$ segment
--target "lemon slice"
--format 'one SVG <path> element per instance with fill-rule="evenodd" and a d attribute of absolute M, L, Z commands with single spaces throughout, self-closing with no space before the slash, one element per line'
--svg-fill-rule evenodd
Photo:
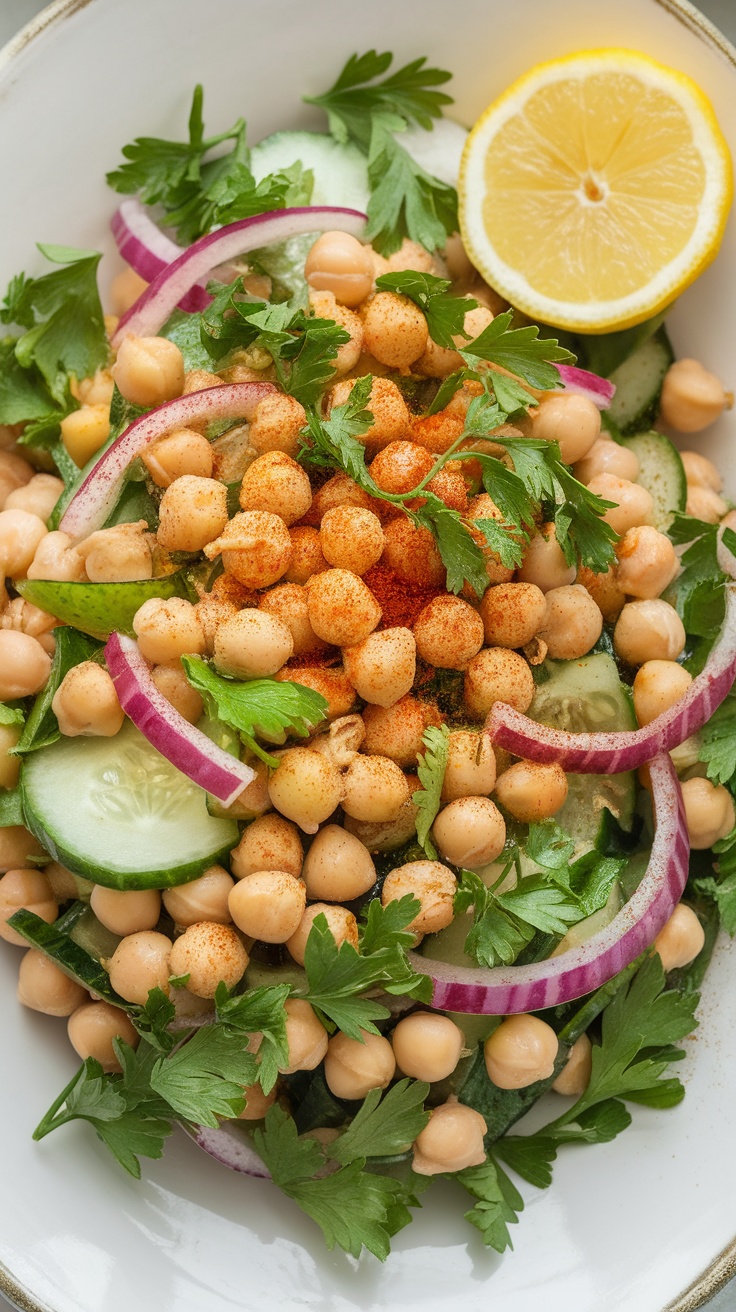
<path fill-rule="evenodd" d="M 595 333 L 635 325 L 669 304 L 715 258 L 723 233 L 733 192 L 731 156 L 707 97 L 690 78 L 639 53 L 623 49 L 590 50 L 537 66 L 511 86 L 482 115 L 468 137 L 461 165 L 459 185 L 461 233 L 469 256 L 486 280 L 529 316 L 567 329 Z"/>

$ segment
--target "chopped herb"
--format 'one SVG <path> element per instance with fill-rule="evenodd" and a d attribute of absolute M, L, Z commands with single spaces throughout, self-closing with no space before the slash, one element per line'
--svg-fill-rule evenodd
<path fill-rule="evenodd" d="M 396 292 L 410 298 L 425 314 L 430 337 L 439 345 L 451 350 L 456 350 L 455 336 L 468 337 L 464 330 L 464 318 L 466 313 L 478 305 L 474 299 L 449 295 L 448 290 L 452 285 L 450 281 L 429 274 L 412 271 L 383 274 L 376 281 L 376 289 Z"/>
<path fill-rule="evenodd" d="M 422 740 L 425 749 L 419 760 L 417 773 L 422 787 L 413 794 L 412 799 L 418 809 L 416 824 L 417 838 L 431 860 L 437 860 L 437 852 L 429 836 L 429 832 L 440 807 L 442 787 L 448 758 L 450 732 L 445 724 L 441 727 L 429 726 L 424 732 Z"/>

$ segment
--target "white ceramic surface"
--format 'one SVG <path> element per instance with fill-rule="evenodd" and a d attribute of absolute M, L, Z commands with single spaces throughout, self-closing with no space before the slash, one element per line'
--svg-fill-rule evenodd
<path fill-rule="evenodd" d="M 269 1184 L 234 1177 L 177 1137 L 161 1163 L 146 1163 L 140 1185 L 123 1176 L 87 1127 L 74 1124 L 36 1147 L 30 1131 L 75 1067 L 59 1022 L 20 1010 L 13 997 L 19 950 L 0 946 L 0 1022 L 3 1038 L 0 1282 L 30 1307 L 65 1312 L 224 1312 L 260 1308 L 371 1312 L 463 1306 L 466 1312 L 621 1312 L 659 1312 L 674 1299 L 681 1312 L 699 1305 L 701 1295 L 679 1298 L 736 1235 L 736 1062 L 729 996 L 736 987 L 736 952 L 721 944 L 707 981 L 699 1031 L 687 1044 L 686 1103 L 672 1112 L 637 1111 L 633 1128 L 609 1146 L 563 1152 L 547 1193 L 522 1188 L 528 1205 L 514 1236 L 516 1252 L 501 1259 L 485 1250 L 461 1218 L 462 1200 L 448 1183 L 439 1185 L 386 1264 L 325 1253 L 318 1231 Z M 736 155 L 736 65 L 697 28 L 690 13 L 652 0 L 557 0 L 457 0 L 450 6 L 437 0 L 376 0 L 360 7 L 335 0 L 269 0 L 79 0 L 52 6 L 44 31 L 17 47 L 0 67 L 0 176 L 4 184 L 0 285 L 19 269 L 34 270 L 33 239 L 111 250 L 105 226 L 115 204 L 102 179 L 124 142 L 141 133 L 180 136 L 194 82 L 205 83 L 207 121 L 216 130 L 243 112 L 253 140 L 278 126 L 318 123 L 298 97 L 326 86 L 348 53 L 374 45 L 395 50 L 400 60 L 421 53 L 456 71 L 457 118 L 470 122 L 500 88 L 535 61 L 587 46 L 620 44 L 642 49 L 690 73 L 708 90 Z M 736 229 L 732 219 L 718 264 L 684 297 L 669 321 L 677 350 L 698 355 L 734 383 L 732 287 L 736 285 Z M 730 415 L 701 444 L 727 468 L 736 419 Z M 112 256 L 104 262 L 108 279 L 117 267 Z"/>

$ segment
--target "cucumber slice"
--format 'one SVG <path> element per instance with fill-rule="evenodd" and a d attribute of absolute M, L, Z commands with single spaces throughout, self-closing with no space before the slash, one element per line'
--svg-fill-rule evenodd
<path fill-rule="evenodd" d="M 661 327 L 658 331 L 634 351 L 629 358 L 609 375 L 617 389 L 607 414 L 623 434 L 638 432 L 648 428 L 656 416 L 662 384 L 666 373 L 675 357 L 665 329 Z"/>
<path fill-rule="evenodd" d="M 122 937 L 113 933 L 102 924 L 88 905 L 87 905 L 69 930 L 69 938 L 98 962 L 106 961 L 112 956 L 120 942 Z"/>
<path fill-rule="evenodd" d="M 117 583 L 85 583 L 28 579 L 19 580 L 12 584 L 24 599 L 76 629 L 102 641 L 117 631 L 133 637 L 132 621 L 136 612 L 145 601 L 152 598 L 188 597 L 188 592 L 184 572 L 180 570 L 156 579 Z"/>
<path fill-rule="evenodd" d="M 355 146 L 349 143 L 340 143 L 327 133 L 288 130 L 277 132 L 267 137 L 252 148 L 250 167 L 257 183 L 267 175 L 279 171 L 299 162 L 313 173 L 314 180 L 311 205 L 343 206 L 365 211 L 370 193 L 366 156 Z"/>
<path fill-rule="evenodd" d="M 130 1013 L 135 1009 L 120 997 L 111 987 L 108 973 L 97 960 L 75 942 L 72 936 L 73 929 L 64 929 L 64 923 L 70 923 L 66 917 L 54 924 L 49 924 L 27 909 L 20 909 L 11 917 L 12 927 L 33 947 L 41 951 L 52 960 L 69 976 L 101 999 Z"/>
<path fill-rule="evenodd" d="M 547 660 L 544 665 L 545 681 L 539 684 L 529 714 L 538 722 L 573 732 L 599 731 L 614 732 L 637 728 L 630 692 L 620 680 L 614 659 L 606 653 L 596 653 L 580 660 L 567 662 Z M 568 797 L 563 807 L 554 819 L 576 841 L 576 856 L 602 843 L 606 834 L 605 812 L 610 811 L 624 830 L 630 830 L 633 824 L 636 799 L 636 783 L 633 771 L 614 775 L 568 774 Z"/>
<path fill-rule="evenodd" d="M 654 431 L 635 434 L 623 439 L 622 444 L 632 450 L 639 460 L 640 470 L 637 481 L 651 493 L 654 503 L 654 526 L 665 534 L 670 527 L 675 512 L 685 510 L 687 495 L 687 482 L 681 455 L 667 436 Z"/>
<path fill-rule="evenodd" d="M 209 865 L 219 862 L 238 840 L 238 827 L 233 821 L 208 815 L 205 794 L 156 751 L 129 721 L 114 738 L 66 738 L 27 758 L 22 769 L 21 785 L 26 825 L 53 857 L 72 871 L 105 886 L 121 889 L 162 888 L 184 883 L 199 876 Z"/>

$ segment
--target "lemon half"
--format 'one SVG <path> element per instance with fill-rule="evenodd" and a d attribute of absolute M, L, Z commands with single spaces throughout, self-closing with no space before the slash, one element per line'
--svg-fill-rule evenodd
<path fill-rule="evenodd" d="M 593 333 L 633 326 L 665 307 L 700 274 L 718 251 L 731 203 L 733 184 L 730 153 L 708 98 L 689 77 L 626 48 L 585 51 L 535 67 L 512 85 L 483 113 L 468 137 L 461 165 L 459 185 L 461 233 L 469 256 L 486 280 L 529 316 L 567 329 Z"/>

